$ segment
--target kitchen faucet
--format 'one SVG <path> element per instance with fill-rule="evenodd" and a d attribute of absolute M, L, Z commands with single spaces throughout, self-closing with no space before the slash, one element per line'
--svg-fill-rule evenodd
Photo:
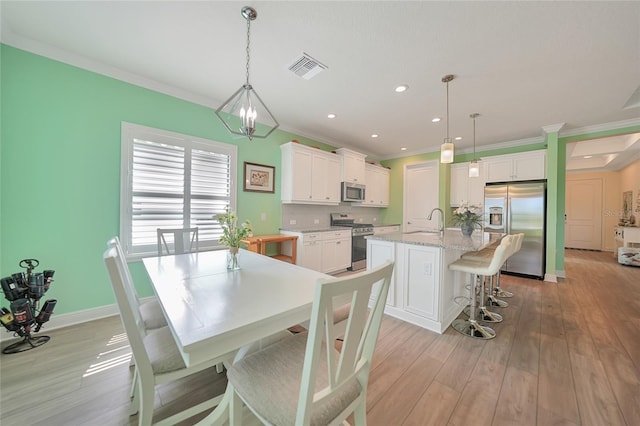
<path fill-rule="evenodd" d="M 427 218 L 427 220 L 431 220 L 433 215 L 434 211 L 439 211 L 440 213 L 439 228 L 440 235 L 443 236 L 444 234 L 444 214 L 443 210 L 437 207 L 432 209 Z"/>

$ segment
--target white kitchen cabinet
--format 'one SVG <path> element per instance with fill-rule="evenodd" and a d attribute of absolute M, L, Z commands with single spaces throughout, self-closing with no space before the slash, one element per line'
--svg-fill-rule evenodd
<path fill-rule="evenodd" d="M 323 233 L 322 248 L 322 261 L 321 272 L 330 273 L 345 269 L 351 266 L 351 231 L 332 231 Z"/>
<path fill-rule="evenodd" d="M 448 265 L 459 258 L 462 250 L 427 245 L 397 242 L 395 236 L 387 239 L 386 237 L 367 237 L 367 269 L 369 270 L 382 264 L 388 259 L 394 260 L 395 264 L 390 291 L 393 299 L 388 299 L 385 314 L 392 316 L 438 333 L 443 333 L 448 326 L 462 311 L 463 306 L 456 301 L 460 296 L 464 296 L 468 293 L 465 289 L 467 274 L 450 271 Z"/>
<path fill-rule="evenodd" d="M 451 175 L 450 192 L 450 205 L 453 207 L 459 207 L 462 201 L 466 201 L 469 205 L 482 206 L 484 201 L 484 189 L 485 183 L 483 162 L 479 162 L 480 166 L 480 176 L 476 177 L 469 177 L 468 172 L 469 162 L 452 164 L 450 170 Z"/>
<path fill-rule="evenodd" d="M 389 225 L 385 226 L 376 226 L 372 229 L 374 229 L 374 235 L 380 235 L 392 233 L 396 232 L 400 232 L 400 225 Z"/>
<path fill-rule="evenodd" d="M 281 199 L 283 203 L 298 204 L 313 204 L 336 205 L 340 203 L 340 182 L 341 160 L 337 155 L 295 143 L 289 142 L 281 146 L 282 163 L 281 184 Z"/>
<path fill-rule="evenodd" d="M 440 257 L 442 250 L 438 248 L 416 245 L 403 244 L 401 248 L 403 252 L 401 269 L 402 267 L 404 272 L 402 276 L 403 281 L 401 284 L 404 290 L 403 301 L 403 307 L 405 311 L 412 313 L 433 321 L 438 321 L 439 313 L 440 267 L 441 266 Z"/>
<path fill-rule="evenodd" d="M 297 243 L 298 244 L 297 251 L 297 264 L 306 268 L 318 271 L 322 271 L 322 237 L 321 233 L 305 233 L 299 235 Z"/>
<path fill-rule="evenodd" d="M 344 148 L 336 149 L 336 153 L 340 156 L 342 168 L 341 179 L 344 182 L 348 182 L 360 184 L 366 184 L 365 167 L 365 159 L 366 155 Z"/>
<path fill-rule="evenodd" d="M 395 261 L 395 243 L 386 241 L 374 240 L 367 239 L 367 270 L 371 270 L 376 267 L 381 265 L 388 260 Z M 392 275 L 391 282 L 386 301 L 386 305 L 394 307 L 396 303 L 395 276 L 395 267 Z M 377 287 L 381 284 L 377 283 L 371 293 L 375 295 Z"/>
<path fill-rule="evenodd" d="M 365 201 L 361 203 L 353 203 L 354 206 L 371 207 L 388 207 L 389 203 L 389 194 L 390 184 L 389 169 L 371 164 L 365 164 L 365 171 L 366 182 L 365 195 Z"/>
<path fill-rule="evenodd" d="M 523 180 L 529 180 L 544 179 L 546 176 L 546 151 L 544 150 L 526 152 L 489 157 L 482 158 L 485 169 L 485 182 L 501 182 Z"/>
<path fill-rule="evenodd" d="M 351 230 L 308 232 L 280 230 L 282 234 L 298 236 L 297 243 L 297 264 L 304 267 L 325 273 L 330 273 L 346 269 L 351 266 Z"/>

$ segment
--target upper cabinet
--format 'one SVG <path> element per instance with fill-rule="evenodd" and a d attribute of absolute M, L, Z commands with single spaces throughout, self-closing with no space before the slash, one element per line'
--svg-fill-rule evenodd
<path fill-rule="evenodd" d="M 365 184 L 366 180 L 365 171 L 365 159 L 366 155 L 344 148 L 336 149 L 337 154 L 340 156 L 342 166 L 341 181 L 361 184 Z"/>
<path fill-rule="evenodd" d="M 292 142 L 281 145 L 282 164 L 281 183 L 281 199 L 283 203 L 298 204 L 316 204 L 337 205 L 340 201 L 340 184 L 341 162 L 339 156 L 331 153 Z"/>
<path fill-rule="evenodd" d="M 483 162 L 480 161 L 480 177 L 468 177 L 469 162 L 452 164 L 450 169 L 451 173 L 450 204 L 453 207 L 459 207 L 463 201 L 467 202 L 469 205 L 482 206 L 484 201 L 484 189 L 485 183 Z"/>
<path fill-rule="evenodd" d="M 371 164 L 365 164 L 365 171 L 366 182 L 365 195 L 365 201 L 361 203 L 354 203 L 354 206 L 373 207 L 388 207 L 389 203 L 389 196 L 390 184 L 389 169 Z"/>
<path fill-rule="evenodd" d="M 495 182 L 502 182 L 522 180 L 531 180 L 544 179 L 546 175 L 546 150 L 539 150 L 521 153 L 501 155 L 483 158 L 479 161 L 480 167 L 480 177 L 468 178 L 468 170 L 469 162 L 452 164 L 450 168 L 451 177 L 450 190 L 450 205 L 458 208 L 463 200 L 471 205 L 482 206 L 484 202 L 484 187 L 486 183 Z"/>
<path fill-rule="evenodd" d="M 546 150 L 540 150 L 521 153 L 482 158 L 484 165 L 486 182 L 496 182 L 544 179 L 546 176 Z"/>

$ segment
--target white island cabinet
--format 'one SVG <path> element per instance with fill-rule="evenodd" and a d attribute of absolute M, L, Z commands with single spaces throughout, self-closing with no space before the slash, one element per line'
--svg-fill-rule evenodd
<path fill-rule="evenodd" d="M 459 258 L 466 251 L 477 250 L 490 243 L 490 235 L 479 233 L 473 238 L 463 237 L 459 230 L 447 230 L 442 238 L 439 233 L 399 233 L 376 235 L 367 237 L 367 268 L 371 269 L 383 263 L 388 259 L 395 261 L 394 273 L 385 312 L 389 315 L 441 334 L 460 313 L 466 303 L 460 296 L 469 297 L 464 285 L 469 282 L 468 274 L 449 271 L 448 265 Z"/>

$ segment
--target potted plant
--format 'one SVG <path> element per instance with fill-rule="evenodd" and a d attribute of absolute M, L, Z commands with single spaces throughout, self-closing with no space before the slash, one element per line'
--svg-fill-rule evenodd
<path fill-rule="evenodd" d="M 454 210 L 452 219 L 453 225 L 459 225 L 463 235 L 467 236 L 471 236 L 476 226 L 481 227 L 482 223 L 482 216 L 480 207 L 473 205 L 469 206 L 467 202 L 462 202 L 458 208 Z"/>
<path fill-rule="evenodd" d="M 238 221 L 237 214 L 234 212 L 227 206 L 224 213 L 215 215 L 215 218 L 221 225 L 223 233 L 219 238 L 219 242 L 223 244 L 229 248 L 228 253 L 227 269 L 239 269 L 238 260 L 238 256 L 241 240 L 252 235 L 253 229 L 250 221 L 247 220 L 238 226 Z"/>

